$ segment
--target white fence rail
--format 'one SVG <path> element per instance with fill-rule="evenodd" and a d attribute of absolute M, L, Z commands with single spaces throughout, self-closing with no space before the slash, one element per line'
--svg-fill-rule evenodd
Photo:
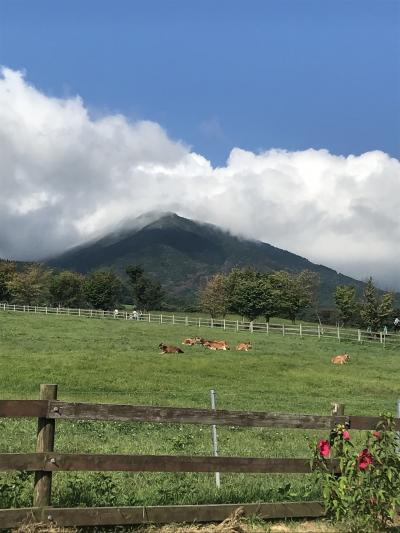
<path fill-rule="evenodd" d="M 248 322 L 237 320 L 216 319 L 201 317 L 147 313 L 139 315 L 137 319 L 134 318 L 133 314 L 125 311 L 118 312 L 89 309 L 81 309 L 54 307 L 46 307 L 0 303 L 0 311 L 9 311 L 59 315 L 67 315 L 92 318 L 105 318 L 123 320 L 139 320 L 145 322 L 163 324 L 182 325 L 199 328 L 203 327 L 210 328 L 216 328 L 226 331 L 231 331 L 251 333 L 278 334 L 284 336 L 296 335 L 302 337 L 316 337 L 320 339 L 334 339 L 338 341 L 355 342 L 372 342 L 379 343 L 384 346 L 388 345 L 400 347 L 400 334 L 385 331 L 371 332 L 359 329 L 354 329 L 329 326 L 294 324 L 255 322 Z"/>

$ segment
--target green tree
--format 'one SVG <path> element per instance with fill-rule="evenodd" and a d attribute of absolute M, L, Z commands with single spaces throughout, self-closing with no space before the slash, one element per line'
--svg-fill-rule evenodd
<path fill-rule="evenodd" d="M 152 279 L 146 275 L 142 266 L 140 265 L 131 265 L 126 268 L 126 270 L 132 289 L 132 293 L 135 304 L 138 308 L 144 311 L 160 308 L 164 297 L 164 292 L 160 283 Z"/>
<path fill-rule="evenodd" d="M 212 318 L 219 316 L 225 317 L 229 306 L 229 300 L 227 286 L 227 277 L 221 273 L 217 273 L 209 279 L 205 287 L 200 292 L 199 299 L 200 305 L 202 310 L 210 314 Z"/>
<path fill-rule="evenodd" d="M 276 271 L 270 275 L 270 281 L 273 285 L 279 298 L 278 315 L 289 318 L 294 323 L 299 312 L 310 306 L 312 302 L 314 287 L 310 277 L 307 270 L 296 274 L 285 271 Z"/>
<path fill-rule="evenodd" d="M 11 295 L 10 291 L 8 287 L 8 283 L 13 277 L 16 271 L 16 266 L 14 262 L 6 260 L 0 260 L 0 301 L 7 302 L 11 299 Z"/>
<path fill-rule="evenodd" d="M 83 306 L 85 302 L 84 289 L 85 277 L 81 274 L 69 271 L 62 271 L 52 277 L 50 287 L 53 303 L 62 307 L 68 307 L 77 308 Z"/>
<path fill-rule="evenodd" d="M 393 310 L 394 295 L 391 293 L 386 293 L 380 298 L 371 276 L 366 284 L 361 305 L 360 314 L 364 327 L 370 327 L 372 331 L 378 331 L 392 314 Z"/>
<path fill-rule="evenodd" d="M 247 318 L 252 321 L 259 316 L 264 314 L 266 295 L 266 286 L 264 276 L 258 272 L 252 269 L 233 269 L 227 280 L 227 288 L 229 296 L 229 304 L 231 310 Z"/>
<path fill-rule="evenodd" d="M 335 288 L 334 298 L 339 317 L 340 319 L 345 325 L 348 324 L 355 315 L 358 307 L 356 299 L 356 289 L 354 286 L 344 285 L 340 285 Z"/>
<path fill-rule="evenodd" d="M 280 291 L 276 286 L 274 282 L 274 277 L 273 273 L 271 274 L 264 274 L 263 277 L 262 283 L 264 291 L 263 300 L 264 300 L 262 313 L 264 316 L 267 323 L 268 323 L 272 317 L 277 315 L 279 311 L 279 307 Z"/>
<path fill-rule="evenodd" d="M 86 299 L 90 305 L 97 309 L 109 310 L 115 308 L 119 300 L 122 286 L 120 279 L 112 269 L 99 269 L 90 273 L 86 278 L 84 285 L 84 292 Z"/>
<path fill-rule="evenodd" d="M 51 301 L 50 291 L 51 271 L 39 264 L 31 264 L 23 272 L 14 272 L 13 276 L 6 284 L 8 290 L 11 296 L 11 300 L 16 303 L 30 305 L 49 305 Z"/>

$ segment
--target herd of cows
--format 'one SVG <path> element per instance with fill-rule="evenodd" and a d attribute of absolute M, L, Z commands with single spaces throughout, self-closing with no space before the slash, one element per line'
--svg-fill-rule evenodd
<path fill-rule="evenodd" d="M 226 341 L 222 340 L 207 340 L 201 337 L 196 337 L 192 338 L 187 338 L 183 340 L 182 345 L 188 346 L 201 345 L 207 349 L 214 350 L 230 350 L 230 346 Z M 167 345 L 163 343 L 159 343 L 159 347 L 161 350 L 161 354 L 180 353 L 184 353 L 182 349 L 176 346 Z M 250 342 L 241 342 L 236 345 L 236 350 L 241 351 L 247 351 L 253 348 Z"/>
<path fill-rule="evenodd" d="M 210 350 L 230 350 L 229 344 L 223 340 L 207 340 L 201 337 L 196 337 L 192 338 L 187 338 L 183 340 L 182 345 L 188 346 L 201 345 Z M 180 347 L 166 344 L 160 342 L 159 347 L 161 351 L 160 354 L 168 354 L 185 353 Z M 350 359 L 350 357 L 346 351 L 345 353 L 334 356 L 331 360 L 331 364 L 338 364 L 342 365 L 347 363 Z M 237 351 L 248 351 L 253 348 L 250 342 L 239 342 L 236 346 Z"/>

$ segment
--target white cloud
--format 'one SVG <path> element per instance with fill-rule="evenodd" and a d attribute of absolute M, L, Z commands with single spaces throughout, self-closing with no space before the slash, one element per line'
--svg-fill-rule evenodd
<path fill-rule="evenodd" d="M 372 275 L 388 287 L 396 285 L 400 289 L 400 256 L 398 252 L 400 239 L 400 162 L 379 151 L 345 157 L 311 149 L 299 152 L 272 150 L 257 154 L 237 148 L 233 148 L 225 167 L 214 168 L 206 158 L 193 152 L 181 142 L 173 141 L 157 123 L 145 121 L 131 123 L 121 114 L 92 119 L 80 98 L 66 99 L 51 98 L 29 85 L 20 72 L 3 68 L 0 84 L 0 256 L 22 259 L 40 258 L 106 232 L 123 220 L 153 209 L 174 210 L 185 216 L 214 223 L 242 235 L 263 240 L 360 278 Z"/>

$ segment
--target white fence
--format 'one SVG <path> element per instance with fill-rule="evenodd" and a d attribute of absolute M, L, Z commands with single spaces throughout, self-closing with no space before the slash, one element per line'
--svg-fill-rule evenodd
<path fill-rule="evenodd" d="M 296 335 L 302 337 L 316 337 L 320 339 L 334 339 L 338 341 L 367 342 L 379 343 L 384 346 L 388 345 L 400 347 L 400 334 L 388 333 L 384 331 L 376 332 L 371 332 L 363 330 L 329 326 L 294 324 L 255 322 L 247 322 L 239 320 L 214 319 L 210 318 L 175 315 L 146 313 L 138 316 L 138 321 L 161 324 L 182 325 L 199 328 L 203 327 L 212 328 L 217 328 L 227 331 L 254 333 L 277 334 L 284 336 Z M 135 320 L 131 312 L 119 311 L 117 315 L 112 311 L 108 311 L 88 309 L 79 309 L 55 307 L 46 307 L 0 303 L 0 311 L 8 311 L 75 316 L 93 318 L 103 318 L 123 320 Z"/>

